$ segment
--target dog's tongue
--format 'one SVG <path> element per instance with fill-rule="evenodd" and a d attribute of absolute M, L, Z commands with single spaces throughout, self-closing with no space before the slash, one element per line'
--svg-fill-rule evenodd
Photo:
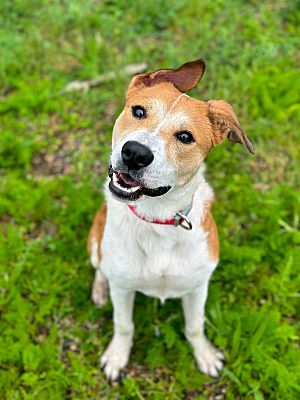
<path fill-rule="evenodd" d="M 128 175 L 129 174 L 120 173 L 119 172 L 118 177 L 121 179 L 128 185 L 132 187 L 138 187 L 136 186 L 142 187 L 142 185 L 137 181 Z"/>

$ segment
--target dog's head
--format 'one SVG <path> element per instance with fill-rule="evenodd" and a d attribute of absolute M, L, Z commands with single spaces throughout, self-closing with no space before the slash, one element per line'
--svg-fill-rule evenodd
<path fill-rule="evenodd" d="M 205 64 L 201 59 L 181 65 L 178 69 L 164 69 L 145 74 L 135 76 L 130 83 L 127 93 L 125 106 L 115 124 L 113 132 L 111 163 L 109 174 L 111 179 L 109 186 L 114 196 L 120 200 L 130 202 L 135 201 L 144 196 L 162 196 L 173 188 L 184 186 L 195 175 L 209 151 L 226 137 L 232 141 L 241 143 L 253 154 L 254 148 L 242 129 L 231 106 L 223 100 L 213 100 L 206 102 L 191 98 L 184 94 L 199 84 L 205 69 Z"/>

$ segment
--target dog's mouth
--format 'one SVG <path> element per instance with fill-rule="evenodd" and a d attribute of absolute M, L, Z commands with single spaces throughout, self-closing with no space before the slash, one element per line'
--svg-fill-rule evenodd
<path fill-rule="evenodd" d="M 113 195 L 120 200 L 125 201 L 135 201 L 139 199 L 144 195 L 152 197 L 162 196 L 170 190 L 172 186 L 163 186 L 153 189 L 147 188 L 138 181 L 129 175 L 131 174 L 115 171 L 110 166 L 109 171 L 109 178 L 110 176 L 109 188 Z"/>

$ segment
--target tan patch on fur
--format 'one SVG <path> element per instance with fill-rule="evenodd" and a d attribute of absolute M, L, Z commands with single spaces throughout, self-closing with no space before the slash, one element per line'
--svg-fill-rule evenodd
<path fill-rule="evenodd" d="M 182 96 L 168 117 L 168 124 L 162 124 L 159 136 L 162 137 L 166 144 L 166 155 L 168 160 L 176 166 L 178 177 L 178 184 L 182 185 L 188 182 L 195 173 L 212 147 L 212 131 L 210 122 L 207 115 L 208 106 L 205 102 L 186 96 Z M 195 140 L 195 143 L 185 144 L 181 143 L 175 136 L 177 132 L 186 130 L 191 132 Z"/>
<path fill-rule="evenodd" d="M 215 222 L 211 213 L 211 206 L 212 202 L 211 202 L 206 205 L 204 216 L 201 222 L 201 226 L 204 231 L 208 233 L 207 236 L 207 240 L 209 252 L 210 257 L 212 261 L 218 261 L 219 257 L 219 238 L 217 228 Z"/>
<path fill-rule="evenodd" d="M 97 241 L 98 247 L 98 260 L 100 261 L 102 256 L 101 253 L 101 244 L 104 231 L 105 223 L 106 223 L 107 207 L 106 203 L 104 203 L 99 209 L 96 214 L 94 218 L 92 226 L 89 233 L 87 248 L 90 256 L 92 252 L 92 242 L 94 238 Z"/>
<path fill-rule="evenodd" d="M 132 132 L 140 129 L 149 131 L 149 134 L 154 133 L 157 127 L 161 121 L 168 112 L 174 102 L 180 93 L 171 83 L 161 83 L 152 87 L 141 88 L 133 91 L 127 97 L 125 106 L 122 112 L 116 121 L 113 132 L 113 144 L 128 134 Z M 142 106 L 147 110 L 147 117 L 142 119 L 137 119 L 132 116 L 132 107 L 137 105 Z"/>

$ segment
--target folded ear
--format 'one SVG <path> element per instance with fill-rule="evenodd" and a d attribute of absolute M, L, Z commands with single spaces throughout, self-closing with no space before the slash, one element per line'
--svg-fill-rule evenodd
<path fill-rule="evenodd" d="M 246 147 L 250 153 L 254 154 L 255 152 L 254 148 L 252 144 L 242 129 L 236 116 L 231 105 L 222 100 L 209 100 L 208 103 L 208 117 L 212 125 L 213 131 L 213 144 L 215 145 L 219 143 L 226 137 L 230 140 L 234 142 L 242 143 Z"/>
<path fill-rule="evenodd" d="M 152 72 L 145 74 L 135 76 L 132 80 L 129 86 L 128 91 L 129 92 L 133 89 L 145 86 L 152 86 L 159 83 L 164 82 L 169 82 L 173 84 L 178 90 L 184 93 L 192 89 L 197 86 L 203 75 L 205 70 L 205 64 L 203 60 L 199 59 L 194 61 L 188 62 L 176 69 L 162 69 Z"/>

